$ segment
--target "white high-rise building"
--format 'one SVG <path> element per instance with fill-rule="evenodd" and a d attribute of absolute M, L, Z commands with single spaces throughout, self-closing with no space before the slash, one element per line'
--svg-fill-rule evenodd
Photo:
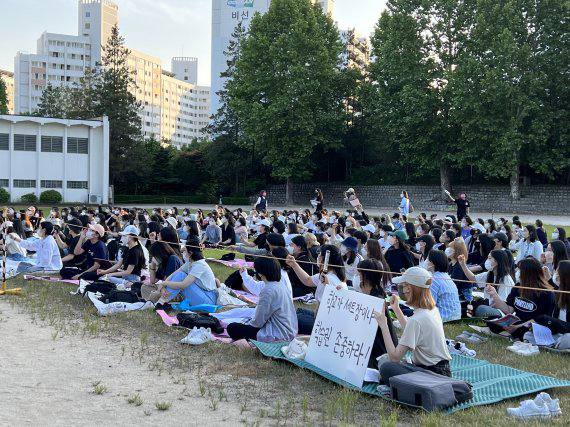
<path fill-rule="evenodd" d="M 173 57 L 171 64 L 171 70 L 174 75 L 176 79 L 185 81 L 195 85 L 197 85 L 198 75 L 198 59 L 194 57 Z"/>
<path fill-rule="evenodd" d="M 211 94 L 212 98 L 211 107 L 211 114 L 215 114 L 219 107 L 219 98 L 216 94 L 223 88 L 224 80 L 219 76 L 227 69 L 226 58 L 224 54 L 231 39 L 231 36 L 239 22 L 241 21 L 246 31 L 255 13 L 264 13 L 268 11 L 271 0 L 212 0 L 212 37 L 211 46 L 212 50 L 211 63 Z M 332 14 L 334 9 L 334 0 L 310 0 L 314 3 L 319 3 L 325 14 Z"/>
<path fill-rule="evenodd" d="M 29 113 L 37 110 L 43 91 L 49 83 L 53 86 L 72 85 L 79 82 L 89 68 L 93 69 L 100 66 L 103 51 L 102 46 L 106 44 L 111 34 L 113 26 L 118 24 L 118 7 L 110 0 L 78 0 L 79 8 L 78 35 L 57 34 L 44 32 L 38 41 L 36 54 L 18 52 L 15 59 L 15 114 Z M 159 58 L 131 49 L 128 64 L 137 86 L 134 95 L 141 104 L 140 118 L 144 137 L 168 140 L 178 147 L 190 144 L 193 139 L 204 137 L 203 128 L 208 124 L 210 99 L 210 88 L 197 85 L 197 58 L 172 58 L 173 73 L 165 71 Z"/>

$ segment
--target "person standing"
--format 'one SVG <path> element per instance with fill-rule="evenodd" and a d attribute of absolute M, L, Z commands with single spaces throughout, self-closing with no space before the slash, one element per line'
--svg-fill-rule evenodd
<path fill-rule="evenodd" d="M 259 194 L 259 196 L 254 206 L 254 209 L 259 212 L 267 211 L 267 192 L 263 189 Z"/>
<path fill-rule="evenodd" d="M 401 199 L 400 205 L 399 206 L 399 210 L 402 215 L 409 215 L 410 211 L 410 201 L 409 196 L 406 190 L 403 190 L 400 195 Z"/>
<path fill-rule="evenodd" d="M 471 205 L 469 200 L 467 198 L 466 193 L 463 192 L 459 194 L 459 197 L 455 199 L 453 197 L 448 190 L 444 190 L 447 195 L 453 203 L 454 202 L 457 206 L 457 220 L 460 221 L 468 215 L 470 210 Z"/>
<path fill-rule="evenodd" d="M 315 196 L 313 200 L 311 202 L 313 205 L 315 209 L 315 213 L 320 212 L 323 210 L 324 196 L 321 190 L 317 188 L 316 190 L 315 188 Z"/>

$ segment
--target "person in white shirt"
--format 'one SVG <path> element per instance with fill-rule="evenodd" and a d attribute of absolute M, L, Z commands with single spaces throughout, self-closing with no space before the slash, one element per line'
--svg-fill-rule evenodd
<path fill-rule="evenodd" d="M 21 247 L 29 251 L 36 251 L 36 256 L 35 265 L 29 263 L 23 262 L 18 265 L 17 272 L 24 272 L 47 271 L 57 271 L 61 270 L 63 266 L 58 246 L 53 236 L 54 227 L 51 222 L 44 221 L 40 223 L 38 231 L 39 240 L 23 240 L 17 235 L 14 239 L 20 243 Z"/>
<path fill-rule="evenodd" d="M 531 256 L 540 261 L 544 249 L 542 243 L 538 239 L 536 229 L 533 225 L 528 225 L 523 228 L 523 238 L 517 241 L 512 240 L 509 245 L 509 249 L 518 252 L 515 261 L 517 263 L 526 258 Z"/>
<path fill-rule="evenodd" d="M 14 224 L 10 221 L 5 221 L 0 228 L 0 232 L 4 234 L 4 249 L 7 255 L 7 259 L 15 261 L 25 261 L 27 254 L 26 248 L 25 250 L 16 239 L 20 237 L 15 231 Z"/>
<path fill-rule="evenodd" d="M 450 363 L 451 357 L 447 345 L 441 317 L 431 293 L 430 288 L 433 279 L 428 271 L 419 267 L 411 267 L 401 276 L 393 278 L 393 282 L 403 285 L 403 292 L 406 298 L 406 304 L 414 308 L 414 314 L 408 318 L 403 315 L 396 296 L 392 294 L 390 305 L 404 330 L 397 346 L 394 346 L 388 326 L 385 310 L 380 310 L 375 316 L 381 330 L 389 359 L 379 367 L 381 382 L 388 385 L 391 377 L 417 371 L 429 371 L 446 376 L 451 377 Z M 408 351 L 412 353 L 412 364 L 405 363 L 401 361 Z"/>

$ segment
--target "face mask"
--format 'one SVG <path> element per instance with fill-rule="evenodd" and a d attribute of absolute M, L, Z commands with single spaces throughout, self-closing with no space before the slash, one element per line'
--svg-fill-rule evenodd
<path fill-rule="evenodd" d="M 380 230 L 380 235 L 381 237 L 385 237 L 385 232 L 383 229 L 381 232 Z"/>
<path fill-rule="evenodd" d="M 343 255 L 343 256 L 347 254 L 348 250 L 348 248 L 344 246 L 341 246 L 340 251 L 341 255 Z"/>
<path fill-rule="evenodd" d="M 274 233 L 278 234 L 278 230 L 275 228 L 273 228 L 273 233 Z"/>
<path fill-rule="evenodd" d="M 454 249 L 452 248 L 446 248 L 445 251 L 446 256 L 449 258 L 451 258 L 454 254 Z"/>
<path fill-rule="evenodd" d="M 559 233 L 557 232 L 553 232 L 551 235 L 552 239 L 554 240 L 558 240 L 559 238 Z"/>
<path fill-rule="evenodd" d="M 90 230 L 86 232 L 86 238 L 88 239 L 92 239 L 94 236 L 94 232 Z"/>
<path fill-rule="evenodd" d="M 489 259 L 487 259 L 484 265 L 487 271 L 491 271 L 493 270 L 495 266 L 493 262 Z"/>
<path fill-rule="evenodd" d="M 317 217 L 313 215 L 312 217 L 311 215 L 311 219 L 314 223 L 317 219 Z"/>
<path fill-rule="evenodd" d="M 515 279 L 516 283 L 520 283 L 521 277 L 520 269 L 519 271 L 518 269 L 515 273 Z"/>
<path fill-rule="evenodd" d="M 362 247 L 361 251 L 361 255 L 365 258 L 369 257 L 368 256 L 367 249 L 366 247 Z"/>
<path fill-rule="evenodd" d="M 122 236 L 120 240 L 120 241 L 123 246 L 127 246 L 129 241 L 129 240 L 128 236 Z"/>
<path fill-rule="evenodd" d="M 417 252 L 421 252 L 421 248 L 422 250 L 420 243 L 416 243 L 415 246 L 415 248 Z"/>
<path fill-rule="evenodd" d="M 393 246 L 396 242 L 396 238 L 393 236 L 389 236 L 388 241 L 389 244 Z"/>
<path fill-rule="evenodd" d="M 188 252 L 184 252 L 183 255 L 184 262 L 188 263 L 190 260 L 190 258 Z"/>
<path fill-rule="evenodd" d="M 501 227 L 503 225 L 502 221 L 499 221 L 495 224 L 499 227 Z"/>

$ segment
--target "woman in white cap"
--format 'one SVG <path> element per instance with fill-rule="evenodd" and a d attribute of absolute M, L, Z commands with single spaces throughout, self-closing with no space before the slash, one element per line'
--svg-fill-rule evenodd
<path fill-rule="evenodd" d="M 428 371 L 451 377 L 450 363 L 451 357 L 446 343 L 442 320 L 430 290 L 432 278 L 428 271 L 419 267 L 411 267 L 401 276 L 392 278 L 393 283 L 401 284 L 407 305 L 413 307 L 414 311 L 413 316 L 406 318 L 399 307 L 397 297 L 392 295 L 390 305 L 404 330 L 397 346 L 393 344 L 388 326 L 385 310 L 374 314 L 382 332 L 389 360 L 379 367 L 381 382 L 389 385 L 389 379 L 394 376 L 417 371 Z M 402 359 L 408 351 L 412 353 L 412 363 L 403 363 Z"/>
<path fill-rule="evenodd" d="M 138 227 L 133 225 L 128 225 L 121 234 L 121 244 L 128 247 L 121 260 L 108 269 L 97 269 L 98 276 L 107 276 L 107 280 L 116 284 L 123 284 L 127 282 L 135 283 L 141 281 L 141 272 L 146 266 L 147 262 L 141 245 L 138 238 L 140 231 Z"/>

